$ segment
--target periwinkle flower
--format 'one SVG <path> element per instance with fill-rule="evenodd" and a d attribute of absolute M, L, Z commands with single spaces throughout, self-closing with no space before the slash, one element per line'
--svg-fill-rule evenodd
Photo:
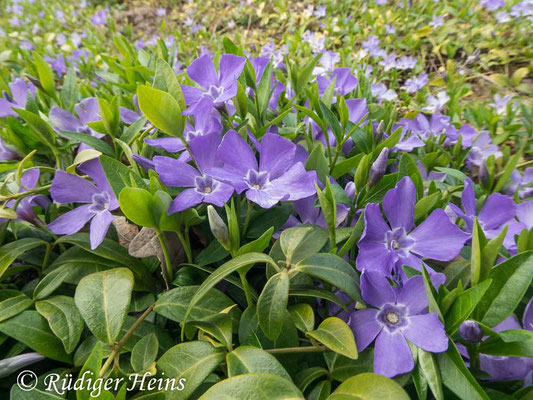
<path fill-rule="evenodd" d="M 28 84 L 21 78 L 17 78 L 12 82 L 8 85 L 12 94 L 10 95 L 4 91 L 4 98 L 0 98 L 0 117 L 17 116 L 19 115 L 16 112 L 11 109 L 16 108 L 24 109 L 26 106 L 28 98 L 28 95 L 35 96 L 35 88 L 32 84 Z"/>
<path fill-rule="evenodd" d="M 49 114 L 49 120 L 53 127 L 60 131 L 64 131 L 91 134 L 90 135 L 101 139 L 104 135 L 94 131 L 87 125 L 91 122 L 98 121 L 100 120 L 99 107 L 97 99 L 92 97 L 83 100 L 74 107 L 78 117 L 74 116 L 73 114 L 57 106 L 52 107 Z M 79 147 L 79 151 L 89 148 L 91 147 L 83 143 Z"/>
<path fill-rule="evenodd" d="M 444 25 L 444 17 L 441 15 L 434 15 L 432 21 L 430 21 L 429 25 L 433 27 L 435 29 Z"/>
<path fill-rule="evenodd" d="M 423 162 L 419 160 L 416 164 L 421 175 L 423 181 L 438 181 L 442 182 L 444 181 L 446 177 L 446 173 L 442 172 L 438 172 L 432 171 L 428 173 L 428 171 L 426 167 Z"/>
<path fill-rule="evenodd" d="M 334 94 L 340 94 L 341 96 L 345 96 L 353 91 L 357 86 L 357 78 L 351 74 L 350 68 L 343 67 L 341 68 L 335 68 L 332 74 L 331 79 L 321 76 L 317 76 L 317 80 L 319 89 L 319 94 L 321 97 L 330 85 L 335 78 Z M 336 96 L 331 99 L 334 104 L 336 101 Z"/>
<path fill-rule="evenodd" d="M 417 59 L 411 56 L 401 56 L 396 62 L 396 68 L 399 70 L 406 70 L 415 68 L 416 64 L 418 63 Z"/>
<path fill-rule="evenodd" d="M 377 83 L 379 84 L 371 84 L 371 92 L 373 97 L 377 97 L 379 101 L 379 102 L 386 101 L 392 101 L 398 98 L 397 94 L 394 90 L 390 89 L 387 89 L 386 85 L 382 83 Z"/>
<path fill-rule="evenodd" d="M 210 228 L 213 235 L 218 241 L 221 244 L 227 249 L 229 250 L 230 246 L 230 242 L 228 228 L 225 223 L 211 204 L 207 208 L 208 219 Z"/>
<path fill-rule="evenodd" d="M 488 10 L 493 11 L 494 11 L 504 6 L 505 4 L 505 0 L 480 0 L 480 5 L 486 7 Z"/>
<path fill-rule="evenodd" d="M 372 307 L 353 312 L 349 318 L 348 323 L 354 333 L 358 351 L 366 349 L 375 339 L 374 354 L 374 372 L 390 378 L 410 371 L 415 367 L 408 341 L 428 352 L 437 353 L 446 351 L 448 347 L 448 340 L 444 327 L 437 314 L 433 313 L 426 313 L 427 303 L 422 275 L 415 276 L 405 281 L 402 287 L 393 288 L 382 274 L 364 271 L 361 277 L 361 294 L 364 301 Z"/>
<path fill-rule="evenodd" d="M 314 76 L 315 75 L 328 74 L 333 72 L 336 64 L 340 62 L 340 54 L 330 51 L 325 51 L 319 61 L 319 66 L 315 67 L 313 71 Z"/>
<path fill-rule="evenodd" d="M 58 54 L 56 58 L 50 57 L 51 56 L 46 56 L 44 57 L 46 61 L 50 64 L 51 68 L 56 72 L 58 76 L 61 76 L 67 73 L 68 70 L 66 65 L 65 60 L 62 54 Z"/>
<path fill-rule="evenodd" d="M 522 175 L 516 168 L 511 175 L 511 180 L 512 182 L 508 190 L 508 194 L 513 194 L 518 191 L 518 194 L 520 198 L 524 199 L 529 197 L 533 197 L 533 187 L 531 184 L 533 181 L 533 168 L 529 167 L 524 170 Z"/>
<path fill-rule="evenodd" d="M 473 343 L 477 343 L 481 341 L 483 337 L 483 332 L 481 328 L 477 322 L 471 320 L 467 320 L 460 324 L 459 331 L 461 336 L 466 342 Z"/>
<path fill-rule="evenodd" d="M 449 135 L 449 132 L 455 133 L 455 129 L 451 122 L 450 117 L 437 113 L 432 115 L 430 120 L 422 113 L 418 113 L 414 119 L 402 119 L 399 123 L 404 125 L 414 133 L 418 135 L 421 139 L 425 140 L 433 136 L 438 136 L 442 134 L 446 134 Z"/>
<path fill-rule="evenodd" d="M 446 92 L 447 91 L 442 91 L 438 93 L 436 97 L 430 94 L 427 98 L 427 106 L 423 108 L 424 111 L 432 113 L 434 112 L 441 111 L 448 102 L 450 98 Z"/>
<path fill-rule="evenodd" d="M 208 55 L 201 56 L 192 62 L 187 69 L 188 76 L 202 88 L 182 85 L 183 92 L 188 109 L 184 113 L 188 115 L 198 112 L 205 112 L 205 109 L 196 110 L 199 104 L 203 104 L 204 108 L 206 103 L 199 103 L 204 98 L 208 99 L 212 107 L 220 107 L 237 95 L 237 79 L 243 70 L 245 63 L 245 59 L 241 57 L 229 54 L 223 54 L 220 59 L 218 74 L 213 63 L 212 56 Z"/>
<path fill-rule="evenodd" d="M 99 10 L 91 17 L 91 21 L 92 25 L 96 26 L 101 25 L 105 25 L 106 23 L 107 15 L 106 10 Z"/>
<path fill-rule="evenodd" d="M 223 162 L 223 167 L 212 168 L 208 173 L 215 178 L 232 185 L 239 194 L 244 192 L 247 198 L 265 208 L 270 208 L 279 202 L 288 200 L 293 201 L 313 195 L 316 191 L 314 184 L 317 174 L 313 171 L 306 171 L 302 162 L 295 162 L 297 146 L 290 141 L 278 135 L 270 133 L 263 136 L 260 147 L 260 160 L 258 164 L 252 149 L 236 131 L 230 130 L 225 135 L 216 153 L 219 160 Z"/>
<path fill-rule="evenodd" d="M 424 73 L 421 74 L 417 76 L 414 76 L 406 80 L 402 89 L 406 90 L 407 93 L 415 93 L 423 88 L 428 82 L 428 74 Z"/>
<path fill-rule="evenodd" d="M 486 236 L 490 238 L 497 236 L 503 227 L 516 217 L 517 207 L 513 199 L 505 195 L 498 193 L 491 194 L 486 200 L 479 212 L 477 211 L 476 200 L 473 183 L 468 177 L 464 182 L 464 187 L 461 199 L 462 209 L 450 202 L 449 206 L 456 215 L 465 221 L 467 231 L 472 233 L 474 224 L 474 218 L 477 216 L 478 221 Z"/>
<path fill-rule="evenodd" d="M 59 170 L 55 174 L 50 191 L 53 200 L 59 203 L 84 203 L 83 205 L 75 208 L 58 217 L 48 225 L 49 229 L 56 234 L 70 235 L 79 231 L 87 222 L 91 221 L 90 228 L 90 243 L 91 249 L 97 248 L 102 242 L 114 217 L 110 212 L 118 208 L 118 201 L 109 184 L 98 159 L 94 159 L 79 165 L 79 170 L 88 175 L 96 184 L 91 183 L 79 176 Z"/>
<path fill-rule="evenodd" d="M 153 161 L 157 172 L 161 180 L 165 185 L 186 188 L 173 201 L 168 211 L 168 215 L 185 210 L 201 203 L 206 203 L 213 204 L 220 207 L 229 200 L 234 190 L 232 186 L 214 178 L 207 174 L 206 171 L 222 164 L 213 156 L 220 141 L 220 135 L 216 134 L 210 134 L 198 137 L 190 143 L 190 152 L 198 168 L 197 169 L 183 161 L 177 160 L 169 157 L 159 156 L 154 157 Z"/>
<path fill-rule="evenodd" d="M 511 101 L 513 96 L 511 95 L 503 96 L 503 97 L 498 93 L 496 93 L 493 98 L 493 102 L 488 104 L 494 109 L 498 115 L 502 115 L 506 112 L 507 108 L 507 104 Z"/>
<path fill-rule="evenodd" d="M 387 218 L 388 224 L 382 217 L 379 204 L 373 203 L 367 204 L 365 211 L 365 227 L 361 238 L 358 244 L 359 250 L 356 265 L 359 270 L 377 271 L 388 276 L 396 268 L 400 269 L 404 264 L 420 270 L 423 258 L 445 261 L 450 261 L 459 253 L 469 236 L 451 222 L 444 210 L 440 209 L 434 210 L 427 219 L 415 228 L 414 219 L 414 211 L 416 200 L 415 186 L 409 177 L 404 177 L 397 184 L 395 188 L 387 192 L 382 203 L 384 213 Z"/>
<path fill-rule="evenodd" d="M 50 201 L 45 195 L 30 195 L 22 198 L 18 203 L 14 200 L 8 201 L 4 207 L 13 208 L 16 206 L 15 210 L 19 219 L 30 223 L 34 223 L 39 219 L 33 208 L 34 206 L 38 206 L 45 210 L 50 203 Z M 40 172 L 38 168 L 32 168 L 25 171 L 21 177 L 21 185 L 20 192 L 25 192 L 28 190 L 35 188 L 39 180 Z M 6 221 L 4 219 L 0 218 L 0 224 Z"/>

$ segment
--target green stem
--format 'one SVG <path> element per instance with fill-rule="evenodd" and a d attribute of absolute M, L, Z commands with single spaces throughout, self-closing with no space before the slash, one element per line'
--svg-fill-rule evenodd
<path fill-rule="evenodd" d="M 239 275 L 242 283 L 246 298 L 248 306 L 252 306 L 254 304 L 253 299 L 248 281 L 247 282 L 246 274 L 243 272 L 239 271 Z"/>
<path fill-rule="evenodd" d="M 156 234 L 158 238 L 163 252 L 166 268 L 162 264 L 162 272 L 165 283 L 168 291 L 170 287 L 170 283 L 172 280 L 172 267 L 170 258 L 167 246 L 162 233 L 160 229 L 156 227 Z"/>
<path fill-rule="evenodd" d="M 243 232 L 242 237 L 244 238 L 246 234 L 249 225 L 252 209 L 253 211 L 253 205 L 249 199 L 247 199 L 247 210 L 246 214 L 243 228 Z"/>
<path fill-rule="evenodd" d="M 467 347 L 468 355 L 469 355 L 470 365 L 472 370 L 479 370 L 480 362 L 479 354 L 478 349 L 478 343 L 468 343 L 466 347 Z"/>
<path fill-rule="evenodd" d="M 51 251 L 53 246 L 51 244 L 47 244 L 45 253 L 41 269 L 41 271 L 44 271 L 46 268 L 48 264 L 50 257 Z"/>
<path fill-rule="evenodd" d="M 264 350 L 272 354 L 283 354 L 306 353 L 311 353 L 324 352 L 331 351 L 327 347 L 323 346 L 307 346 L 303 347 L 294 347 L 282 348 L 268 349 Z"/>
<path fill-rule="evenodd" d="M 105 363 L 101 369 L 99 375 L 100 378 L 104 376 L 107 370 L 111 365 L 114 361 L 116 357 L 120 352 L 120 351 L 123 346 L 148 315 L 153 311 L 155 305 L 152 305 L 146 309 L 140 317 L 136 320 L 125 334 L 118 343 L 114 346 L 112 351 Z"/>
<path fill-rule="evenodd" d="M 192 256 L 189 243 L 188 243 L 183 234 L 181 231 L 176 231 L 176 235 L 177 234 L 180 241 L 185 252 L 187 260 L 188 263 L 192 263 Z"/>

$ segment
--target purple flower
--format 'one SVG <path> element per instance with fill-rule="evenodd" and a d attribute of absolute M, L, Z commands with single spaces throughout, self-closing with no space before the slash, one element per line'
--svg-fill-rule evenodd
<path fill-rule="evenodd" d="M 341 68 L 337 68 L 332 72 L 331 80 L 325 77 L 321 76 L 317 76 L 317 80 L 319 89 L 319 94 L 321 97 L 335 78 L 334 94 L 340 94 L 341 96 L 345 96 L 354 90 L 357 86 L 357 78 L 351 74 L 350 68 L 343 67 Z M 336 103 L 336 96 L 334 96 L 331 102 Z"/>
<path fill-rule="evenodd" d="M 513 194 L 518 191 L 519 197 L 523 199 L 533 196 L 533 186 L 530 185 L 533 181 L 533 167 L 528 167 L 524 171 L 522 176 L 519 171 L 515 169 L 511 175 L 512 183 L 508 190 L 507 194 Z"/>
<path fill-rule="evenodd" d="M 422 177 L 423 181 L 438 181 L 442 182 L 444 181 L 446 177 L 446 173 L 442 172 L 438 172 L 432 171 L 428 173 L 427 169 L 423 162 L 421 160 L 417 160 L 416 164 Z"/>
<path fill-rule="evenodd" d="M 494 11 L 504 6 L 505 4 L 505 0 L 480 0 L 480 5 L 486 7 L 488 10 L 493 11 Z"/>
<path fill-rule="evenodd" d="M 365 271 L 361 276 L 361 294 L 366 303 L 376 308 L 368 308 L 353 312 L 350 317 L 348 323 L 354 333 L 357 346 L 360 352 L 375 340 L 374 355 L 374 372 L 391 378 L 397 375 L 411 371 L 415 366 L 407 340 L 416 346 L 428 352 L 437 353 L 446 351 L 448 347 L 448 340 L 443 324 L 435 313 L 426 313 L 427 301 L 422 276 L 415 276 L 405 281 L 403 287 L 392 288 L 386 278 L 382 274 Z"/>
<path fill-rule="evenodd" d="M 337 53 L 329 51 L 325 51 L 319 61 L 319 66 L 315 67 L 313 71 L 313 75 L 328 74 L 333 72 L 335 65 L 340 62 L 340 55 Z"/>
<path fill-rule="evenodd" d="M 99 107 L 97 99 L 93 97 L 83 100 L 74 107 L 78 117 L 75 116 L 69 112 L 56 106 L 52 107 L 49 114 L 49 120 L 53 127 L 60 131 L 74 132 L 90 134 L 95 137 L 100 138 L 105 135 L 96 132 L 89 127 L 88 123 L 100 120 Z M 82 143 L 79 147 L 79 151 L 89 148 L 91 147 Z"/>
<path fill-rule="evenodd" d="M 30 223 L 33 223 L 39 218 L 33 209 L 34 206 L 38 206 L 46 210 L 51 201 L 44 195 L 30 195 L 22 198 L 18 203 L 14 200 L 9 201 L 4 205 L 9 208 L 14 208 L 16 205 L 16 212 L 19 220 L 26 221 Z M 40 172 L 38 168 L 33 168 L 25 171 L 21 178 L 21 182 L 22 186 L 19 192 L 25 192 L 29 189 L 34 189 L 39 180 Z M 0 218 L 0 224 L 6 221 L 6 219 Z"/>
<path fill-rule="evenodd" d="M 497 236 L 503 227 L 515 217 L 517 209 L 514 201 L 509 197 L 498 193 L 494 193 L 489 196 L 478 213 L 477 210 L 474 189 L 472 181 L 467 177 L 464 182 L 464 187 L 461 199 L 462 205 L 462 209 L 452 203 L 448 203 L 450 207 L 457 216 L 465 221 L 467 231 L 472 233 L 475 216 L 487 237 L 490 238 Z"/>
<path fill-rule="evenodd" d="M 53 58 L 49 56 L 44 57 L 46 61 L 50 64 L 52 69 L 56 72 L 58 76 L 61 76 L 67 73 L 68 70 L 66 64 L 65 65 L 65 60 L 62 54 L 58 54 L 56 58 Z"/>
<path fill-rule="evenodd" d="M 411 69 L 415 68 L 415 67 L 417 63 L 417 59 L 411 56 L 401 56 L 396 62 L 396 68 L 400 70 L 404 70 Z"/>
<path fill-rule="evenodd" d="M 432 21 L 430 21 L 429 25 L 433 27 L 435 29 L 444 25 L 444 18 L 442 15 L 436 16 L 438 15 L 434 15 Z"/>
<path fill-rule="evenodd" d="M 513 96 L 511 95 L 504 96 L 502 97 L 499 93 L 495 94 L 493 98 L 493 102 L 489 104 L 492 108 L 494 108 L 497 114 L 501 115 L 505 113 L 507 109 L 507 104 L 511 101 Z"/>
<path fill-rule="evenodd" d="M 21 159 L 18 154 L 7 147 L 6 146 L 2 138 L 0 136 L 0 161 L 18 160 Z"/>
<path fill-rule="evenodd" d="M 101 25 L 105 25 L 107 16 L 106 10 L 99 10 L 92 16 L 91 21 L 92 25 L 96 26 Z"/>
<path fill-rule="evenodd" d="M 391 89 L 387 89 L 387 88 L 384 83 L 380 83 L 378 84 L 371 84 L 371 89 L 372 95 L 373 97 L 377 97 L 380 102 L 385 101 L 392 101 L 396 99 L 398 97 L 396 92 L 395 91 Z"/>
<path fill-rule="evenodd" d="M 111 212 L 120 206 L 108 182 L 98 159 L 93 159 L 80 165 L 79 169 L 93 179 L 95 185 L 78 176 L 59 170 L 55 174 L 50 191 L 53 200 L 59 203 L 86 203 L 63 214 L 48 225 L 52 233 L 68 235 L 78 232 L 87 222 L 91 221 L 90 228 L 90 243 L 91 249 L 97 248 L 104 239 L 110 225 L 114 218 Z"/>
<path fill-rule="evenodd" d="M 35 87 L 31 84 L 26 84 L 22 78 L 18 78 L 14 81 L 8 85 L 11 92 L 11 96 L 4 91 L 4 98 L 0 98 L 0 117 L 15 116 L 15 117 L 19 115 L 16 112 L 11 109 L 16 108 L 25 109 L 28 98 L 29 93 L 33 98 L 35 95 Z"/>
<path fill-rule="evenodd" d="M 421 74 L 417 76 L 414 76 L 406 80 L 404 86 L 402 86 L 403 89 L 407 91 L 407 93 L 414 93 L 422 89 L 428 82 L 428 74 L 424 73 Z"/>
<path fill-rule="evenodd" d="M 160 17 L 161 17 L 165 16 L 167 12 L 165 8 L 157 8 L 156 11 L 156 15 Z"/>
<path fill-rule="evenodd" d="M 420 270 L 423 258 L 445 261 L 451 260 L 459 253 L 469 236 L 452 223 L 446 213 L 441 209 L 436 210 L 424 221 L 416 227 L 414 223 L 414 211 L 416 200 L 416 193 L 414 185 L 409 177 L 404 177 L 397 184 L 395 188 L 387 192 L 382 203 L 384 213 L 388 220 L 388 224 L 382 217 L 379 204 L 371 203 L 366 205 L 365 214 L 365 227 L 361 238 L 358 244 L 359 250 L 356 265 L 359 270 L 377 271 L 388 276 L 394 271 L 400 273 L 403 264 Z"/>
<path fill-rule="evenodd" d="M 447 91 L 442 91 L 438 93 L 436 97 L 430 94 L 427 98 L 427 106 L 423 108 L 424 111 L 432 113 L 435 112 L 442 110 L 446 104 L 447 104 L 450 99 L 450 98 L 446 92 Z"/>
<path fill-rule="evenodd" d="M 168 211 L 169 215 L 173 213 L 185 210 L 201 203 L 209 203 L 221 207 L 226 203 L 233 193 L 233 187 L 214 178 L 205 174 L 205 171 L 222 164 L 213 156 L 220 142 L 220 135 L 216 134 L 197 136 L 195 139 L 190 142 L 190 152 L 199 170 L 186 163 L 169 157 L 157 156 L 153 159 L 156 171 L 164 184 L 170 186 L 187 188 L 175 198 Z"/>
<path fill-rule="evenodd" d="M 230 130 L 225 135 L 217 151 L 217 156 L 224 166 L 212 168 L 208 173 L 216 179 L 232 185 L 239 194 L 245 192 L 247 198 L 265 208 L 270 208 L 279 202 L 287 200 L 294 201 L 310 196 L 316 193 L 315 187 L 316 175 L 314 171 L 306 171 L 302 162 L 295 162 L 297 146 L 290 141 L 278 135 L 269 133 L 263 136 L 260 146 L 260 160 L 258 164 L 252 149 L 236 131 Z"/>
<path fill-rule="evenodd" d="M 380 65 L 384 67 L 384 71 L 386 72 L 397 67 L 396 56 L 397 58 L 396 53 L 390 53 L 392 54 L 385 55 L 383 59 L 379 63 Z"/>
<path fill-rule="evenodd" d="M 314 16 L 318 18 L 322 18 L 326 16 L 327 8 L 326 6 L 322 5 L 318 6 L 314 12 Z"/>
<path fill-rule="evenodd" d="M 450 117 L 437 113 L 432 115 L 430 120 L 422 113 L 418 113 L 414 119 L 401 119 L 400 124 L 404 125 L 410 130 L 424 140 L 428 139 L 432 136 L 439 136 L 442 134 L 448 134 L 448 130 L 455 134 L 455 129 L 451 123 Z"/>
<path fill-rule="evenodd" d="M 379 44 L 379 40 L 376 36 L 372 35 L 370 35 L 367 40 L 362 42 L 362 48 L 366 50 L 372 58 L 373 57 L 382 57 L 387 53 L 382 49 L 380 49 Z"/>
<path fill-rule="evenodd" d="M 198 112 L 206 112 L 204 108 L 197 110 L 196 109 L 203 98 L 208 99 L 212 107 L 221 107 L 237 94 L 237 79 L 243 70 L 245 63 L 245 59 L 241 57 L 229 54 L 223 54 L 220 59 L 219 70 L 217 74 L 212 59 L 211 55 L 205 55 L 198 58 L 191 63 L 187 69 L 188 76 L 202 88 L 200 88 L 184 85 L 182 87 L 185 99 L 189 108 L 184 113 L 188 115 Z M 204 107 L 207 103 L 201 103 Z"/>

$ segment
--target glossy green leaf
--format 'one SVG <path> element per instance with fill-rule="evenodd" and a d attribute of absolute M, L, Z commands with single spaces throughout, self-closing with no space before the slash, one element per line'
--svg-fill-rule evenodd
<path fill-rule="evenodd" d="M 75 298 L 75 302 L 82 316 L 91 332 L 100 340 L 105 343 L 114 344 L 118 337 L 129 309 L 133 284 L 133 276 L 130 270 L 122 267 L 92 274 L 85 277 L 80 281 L 76 289 Z"/>
<path fill-rule="evenodd" d="M 34 238 L 23 238 L 6 244 L 0 248 L 0 279 L 4 273 L 9 266 L 20 256 L 26 252 L 35 248 L 39 246 L 45 245 L 48 243 L 40 239 Z"/>
<path fill-rule="evenodd" d="M 489 287 L 492 283 L 491 279 L 482 282 L 459 294 L 452 305 L 445 318 L 445 324 L 447 333 L 453 335 L 458 329 L 462 322 L 469 318 L 477 304 L 478 304 Z"/>
<path fill-rule="evenodd" d="M 400 385 L 391 379 L 372 373 L 364 373 L 348 379 L 341 384 L 328 398 L 328 400 L 376 400 L 378 399 L 383 400 L 387 399 L 392 400 L 407 400 L 410 398 Z"/>
<path fill-rule="evenodd" d="M 257 373 L 265 373 L 278 375 L 290 381 L 290 376 L 282 365 L 274 356 L 259 348 L 251 346 L 241 346 L 228 354 L 227 353 L 226 360 L 228 371 L 228 376 L 231 377 L 244 374 Z"/>
<path fill-rule="evenodd" d="M 139 188 L 126 187 L 121 190 L 119 197 L 119 201 L 120 207 L 125 216 L 134 223 L 141 226 L 155 228 L 158 224 L 154 214 L 152 197 L 151 193 L 147 190 Z"/>
<path fill-rule="evenodd" d="M 335 317 L 329 317 L 322 322 L 316 330 L 306 333 L 307 336 L 321 343 L 333 351 L 349 358 L 354 359 L 358 359 L 358 354 L 353 333 L 349 326 L 342 319 Z"/>
<path fill-rule="evenodd" d="M 131 362 L 134 372 L 141 372 L 145 371 L 153 364 L 156 359 L 159 347 L 157 337 L 153 332 L 152 334 L 145 336 L 137 342 L 132 351 L 131 356 Z"/>
<path fill-rule="evenodd" d="M 288 310 L 296 326 L 300 331 L 304 332 L 313 331 L 315 323 L 315 318 L 313 308 L 309 304 L 305 303 L 301 303 L 290 306 Z"/>
<path fill-rule="evenodd" d="M 436 400 L 444 400 L 444 395 L 442 387 L 442 380 L 439 368 L 435 359 L 432 353 L 427 352 L 420 348 L 417 349 L 418 353 L 418 365 L 420 369 Z"/>
<path fill-rule="evenodd" d="M 276 274 L 269 279 L 259 297 L 257 304 L 257 313 L 260 326 L 265 335 L 269 338 L 273 340 L 277 338 L 281 332 L 283 321 L 286 311 L 288 301 L 290 280 L 286 269 L 281 272 Z"/>
<path fill-rule="evenodd" d="M 84 322 L 78 310 L 72 297 L 64 296 L 58 296 L 40 301 L 35 304 L 37 311 L 47 320 L 51 330 L 62 341 L 67 353 L 72 353 L 75 349 L 81 337 L 84 326 Z"/>
<path fill-rule="evenodd" d="M 180 137 L 183 131 L 184 121 L 179 104 L 173 96 L 163 91 L 146 86 L 138 86 L 137 91 L 139 106 L 142 112 L 148 119 L 151 123 L 162 131 L 172 136 Z"/>
<path fill-rule="evenodd" d="M 21 293 L 21 294 L 0 301 L 0 322 L 10 318 L 20 313 L 33 305 L 33 300 L 27 296 Z"/>

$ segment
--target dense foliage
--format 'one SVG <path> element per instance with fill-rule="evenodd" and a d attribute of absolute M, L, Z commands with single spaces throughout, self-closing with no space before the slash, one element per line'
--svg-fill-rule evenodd
<path fill-rule="evenodd" d="M 533 289 L 533 162 L 532 1 L 328 1 L 313 5 L 289 1 L 195 2 L 159 5 L 11 0 L 0 4 L 6 12 L 0 16 L 0 329 L 0 391 L 14 399 L 197 399 L 327 399 L 527 399 L 533 394 Z M 113 387 L 75 387 L 73 382 L 84 375 L 121 382 Z M 177 390 L 132 379 L 144 375 L 183 383 Z M 20 381 L 21 370 L 32 370 L 36 376 Z M 52 375 L 59 378 L 53 389 L 46 385 Z"/>

